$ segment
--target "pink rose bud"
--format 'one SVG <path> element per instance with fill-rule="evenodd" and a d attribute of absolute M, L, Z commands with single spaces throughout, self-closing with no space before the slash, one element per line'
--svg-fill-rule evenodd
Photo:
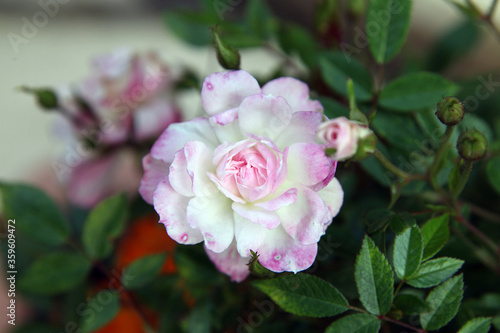
<path fill-rule="evenodd" d="M 377 139 L 373 132 L 365 125 L 358 122 L 352 121 L 344 117 L 340 117 L 324 122 L 319 126 L 316 137 L 319 142 L 327 146 L 327 152 L 333 160 L 342 161 L 352 158 L 356 160 L 361 160 L 365 158 L 375 150 Z"/>

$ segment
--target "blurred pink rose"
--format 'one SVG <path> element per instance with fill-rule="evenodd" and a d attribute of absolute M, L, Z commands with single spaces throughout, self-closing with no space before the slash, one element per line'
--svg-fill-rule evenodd
<path fill-rule="evenodd" d="M 365 125 L 358 122 L 352 121 L 344 117 L 340 117 L 326 121 L 319 126 L 317 133 L 317 142 L 324 144 L 329 148 L 333 148 L 336 152 L 330 156 L 333 160 L 340 161 L 347 160 L 355 155 L 357 151 L 359 141 L 373 134 L 373 132 Z"/>
<path fill-rule="evenodd" d="M 70 129 L 66 131 L 68 141 L 72 140 L 76 151 L 86 150 L 73 159 L 72 165 L 55 168 L 57 173 L 64 173 L 68 181 L 68 194 L 70 201 L 80 206 L 91 207 L 107 196 L 124 191 L 132 194 L 136 193 L 140 178 L 140 166 L 136 166 L 134 160 L 139 158 L 133 149 L 122 150 L 127 146 L 133 148 L 157 137 L 170 124 L 180 120 L 180 113 L 174 101 L 172 89 L 173 80 L 166 67 L 154 52 L 143 54 L 136 54 L 123 49 L 95 58 L 92 63 L 92 73 L 87 79 L 75 87 L 66 86 L 59 89 L 58 94 L 61 112 L 70 120 Z M 81 149 L 90 145 L 95 149 Z"/>
<path fill-rule="evenodd" d="M 143 161 L 145 173 L 141 182 L 140 193 L 147 202 L 153 204 L 170 237 L 182 244 L 195 244 L 203 241 L 208 255 L 218 268 L 236 281 L 242 281 L 248 274 L 250 250 L 257 251 L 261 265 L 275 272 L 304 270 L 311 266 L 317 254 L 317 243 L 342 205 L 343 192 L 338 181 L 334 178 L 336 163 L 325 156 L 324 146 L 314 143 L 316 130 L 322 121 L 321 103 L 309 99 L 309 87 L 304 83 L 292 78 L 280 78 L 269 82 L 261 88 L 255 79 L 246 71 L 232 71 L 212 74 L 205 79 L 202 90 L 202 104 L 210 117 L 170 125 L 163 133 Z"/>

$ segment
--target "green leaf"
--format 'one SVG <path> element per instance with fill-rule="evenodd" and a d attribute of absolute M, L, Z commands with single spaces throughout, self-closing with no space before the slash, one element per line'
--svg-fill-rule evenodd
<path fill-rule="evenodd" d="M 445 214 L 440 216 L 432 218 L 421 228 L 422 234 L 424 241 L 424 249 L 423 260 L 426 260 L 432 257 L 439 252 L 441 248 L 445 245 L 448 240 L 449 236 L 449 229 L 448 225 L 449 219 L 449 214 Z"/>
<path fill-rule="evenodd" d="M 458 333 L 487 333 L 490 331 L 492 319 L 491 317 L 479 317 L 468 321 L 459 331 Z"/>
<path fill-rule="evenodd" d="M 281 276 L 272 279 L 252 281 L 252 284 L 267 295 L 284 310 L 296 315 L 312 317 L 328 317 L 337 315 L 346 311 L 349 305 L 344 296 L 333 286 L 320 278 L 302 273 L 293 275 Z"/>
<path fill-rule="evenodd" d="M 469 54 L 473 50 L 475 45 L 478 41 L 480 36 L 479 30 L 477 24 L 471 20 L 467 20 L 452 28 L 453 29 L 444 36 L 436 42 L 434 47 L 430 53 L 426 60 L 428 69 L 433 72 L 439 72 L 457 60 Z"/>
<path fill-rule="evenodd" d="M 416 221 L 414 217 L 410 213 L 406 212 L 403 212 L 393 215 L 390 221 L 390 227 L 396 235 L 398 235 L 404 232 L 408 227 L 412 227 L 416 226 Z"/>
<path fill-rule="evenodd" d="M 0 186 L 0 191 L 2 199 L 3 212 L 4 218 L 15 220 L 16 231 L 21 236 L 35 243 L 51 246 L 56 246 L 66 241 L 69 235 L 70 231 L 68 223 L 54 202 L 44 193 L 38 189 L 27 185 L 19 184 L 8 184 L 2 183 Z"/>
<path fill-rule="evenodd" d="M 177 246 L 175 252 L 175 262 L 180 276 L 187 281 L 196 285 L 212 285 L 221 282 L 222 275 L 216 270 L 214 266 L 207 257 L 203 248 L 199 246 L 187 246 L 183 247 Z"/>
<path fill-rule="evenodd" d="M 26 292 L 43 295 L 53 295 L 70 290 L 84 281 L 91 267 L 91 263 L 82 255 L 78 253 L 68 252 L 55 252 L 39 258 L 21 274 L 19 281 L 19 288 Z"/>
<path fill-rule="evenodd" d="M 400 77 L 392 81 L 384 87 L 380 94 L 379 105 L 386 108 L 397 111 L 409 111 L 421 109 L 427 107 L 435 106 L 442 96 L 450 96 L 456 94 L 460 88 L 457 85 L 437 74 L 426 72 L 420 72 L 416 73 L 411 73 Z"/>
<path fill-rule="evenodd" d="M 396 114 L 392 112 L 382 111 L 378 111 L 370 126 L 376 131 L 377 135 L 382 137 L 394 147 L 398 147 L 408 152 L 408 156 L 413 151 L 421 151 L 421 148 L 418 144 L 424 140 L 419 140 L 419 137 L 423 139 L 424 135 L 417 125 L 413 117 L 406 114 Z M 407 169 L 414 170 L 418 163 L 413 163 L 413 165 L 406 161 L 410 158 L 406 156 L 402 156 L 403 159 L 408 166 Z M 419 154 L 425 162 L 426 157 L 428 158 L 432 155 L 423 154 Z M 416 160 L 421 164 L 420 158 Z"/>
<path fill-rule="evenodd" d="M 352 333 L 376 333 L 380 331 L 381 321 L 375 316 L 367 314 L 353 314 L 341 318 L 332 323 L 326 330 L 325 333 L 343 333 L 347 332 Z"/>
<path fill-rule="evenodd" d="M 54 331 L 54 327 L 49 325 L 48 323 L 40 322 L 35 322 L 35 320 L 30 318 L 29 322 L 25 323 L 24 323 L 19 326 L 20 324 L 16 323 L 16 329 L 9 332 L 14 333 L 53 333 Z M 74 329 L 78 329 L 78 327 L 76 323 L 75 324 Z"/>
<path fill-rule="evenodd" d="M 489 161 L 487 164 L 486 168 L 486 172 L 490 184 L 495 191 L 500 194 L 500 156 L 497 156 Z"/>
<path fill-rule="evenodd" d="M 423 251 L 423 242 L 421 233 L 418 227 L 409 228 L 401 234 L 396 236 L 394 244 L 393 259 L 394 270 L 400 279 L 405 279 L 415 273 L 419 267 L 422 259 Z"/>
<path fill-rule="evenodd" d="M 266 2 L 262 0 L 249 0 L 246 6 L 246 13 L 245 17 L 247 25 L 250 27 L 253 32 L 257 34 L 260 38 L 265 39 L 269 38 L 276 29 L 276 23 L 272 13 L 269 8 Z"/>
<path fill-rule="evenodd" d="M 91 258 L 103 259 L 111 253 L 113 246 L 113 241 L 120 236 L 124 229 L 128 214 L 128 210 L 127 201 L 125 195 L 121 194 L 112 197 L 102 202 L 95 208 L 90 213 L 84 224 L 82 234 L 82 242 L 86 252 Z"/>
<path fill-rule="evenodd" d="M 359 162 L 365 172 L 372 177 L 381 185 L 387 187 L 391 185 L 393 181 L 395 176 L 382 165 L 374 156 L 371 156 Z"/>
<path fill-rule="evenodd" d="M 393 272 L 385 256 L 380 251 L 369 237 L 365 235 L 361 251 L 356 260 L 355 267 L 355 278 L 357 287 L 361 302 L 370 313 L 378 315 L 387 313 L 390 309 L 393 298 L 393 289 L 394 281 Z"/>
<path fill-rule="evenodd" d="M 321 49 L 314 37 L 306 30 L 300 26 L 295 24 L 281 24 L 278 30 L 278 41 L 282 49 L 288 54 L 297 53 L 300 57 L 304 64 L 311 68 L 317 66 L 318 55 Z"/>
<path fill-rule="evenodd" d="M 465 113 L 463 120 L 457 125 L 458 129 L 459 129 L 458 133 L 454 133 L 458 139 L 459 133 L 464 132 L 470 130 L 474 128 L 482 133 L 486 138 L 488 142 L 492 142 L 494 138 L 494 133 L 490 124 L 484 119 L 474 114 L 469 113 Z M 452 135 L 452 140 L 454 137 Z"/>
<path fill-rule="evenodd" d="M 339 102 L 331 98 L 323 96 L 319 96 L 317 99 L 320 101 L 324 109 L 324 114 L 330 119 L 331 119 L 342 116 L 347 117 L 349 116 L 349 109 L 345 106 Z"/>
<path fill-rule="evenodd" d="M 197 302 L 196 306 L 193 309 L 190 314 L 188 324 L 188 332 L 193 333 L 209 333 L 211 326 L 211 317 L 209 305 L 207 302 Z"/>
<path fill-rule="evenodd" d="M 88 301 L 85 307 L 80 310 L 84 313 L 93 314 L 90 316 L 86 315 L 84 320 L 80 324 L 82 333 L 88 333 L 93 332 L 107 324 L 117 315 L 120 309 L 120 302 L 119 295 L 117 292 L 106 289 L 102 289 Z"/>
<path fill-rule="evenodd" d="M 349 60 L 341 53 L 336 51 L 327 53 L 320 59 L 320 66 L 323 78 L 330 88 L 337 92 L 346 96 L 348 95 L 346 84 L 347 79 L 349 78 L 353 80 L 355 94 L 357 99 L 363 101 L 368 100 L 372 97 L 373 87 L 372 77 L 370 73 L 361 63 L 354 59 Z"/>
<path fill-rule="evenodd" d="M 412 286 L 418 288 L 428 288 L 439 284 L 453 275 L 462 267 L 464 261 L 457 259 L 445 257 L 442 258 L 434 259 L 424 262 L 414 274 L 407 279 L 407 283 Z"/>
<path fill-rule="evenodd" d="M 420 316 L 420 321 L 424 330 L 437 330 L 445 325 L 454 318 L 458 311 L 463 295 L 463 276 L 459 275 L 448 280 L 430 292 L 426 299 L 426 300 L 433 310 Z"/>
<path fill-rule="evenodd" d="M 125 288 L 132 289 L 139 288 L 144 286 L 155 279 L 156 275 L 158 274 L 166 259 L 166 254 L 161 253 L 159 254 L 148 255 L 140 258 L 134 261 L 125 268 L 125 273 L 122 275 L 127 277 L 121 281 Z"/>
<path fill-rule="evenodd" d="M 184 12 L 178 11 L 168 11 L 165 15 L 165 21 L 171 31 L 186 42 L 196 46 L 202 46 L 209 45 L 212 41 L 211 31 L 208 28 L 215 25 L 216 21 L 207 13 L 200 12 L 200 13 L 185 11 Z"/>
<path fill-rule="evenodd" d="M 371 0 L 369 4 L 366 22 L 366 31 L 368 38 L 371 53 L 375 59 L 380 64 L 387 63 L 399 52 L 405 41 L 409 30 L 411 14 L 411 1 L 385 0 Z"/>
<path fill-rule="evenodd" d="M 405 314 L 410 315 L 420 314 L 425 313 L 431 311 L 430 305 L 426 303 L 426 301 L 416 295 L 410 294 L 400 294 L 396 296 L 394 302 L 394 306 L 399 309 Z"/>
<path fill-rule="evenodd" d="M 220 26 L 224 28 L 221 35 L 227 43 L 238 49 L 252 47 L 261 47 L 263 43 L 262 39 L 251 31 L 249 31 L 249 28 L 243 25 L 239 24 L 234 24 L 230 22 L 226 22 Z"/>
<path fill-rule="evenodd" d="M 376 233 L 378 231 L 386 228 L 395 214 L 391 211 L 387 209 L 375 209 L 369 211 L 366 216 L 365 221 L 366 225 L 368 226 L 367 231 L 370 234 Z"/>

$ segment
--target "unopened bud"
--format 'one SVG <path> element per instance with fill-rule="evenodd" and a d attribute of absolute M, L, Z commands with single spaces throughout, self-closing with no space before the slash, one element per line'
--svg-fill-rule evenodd
<path fill-rule="evenodd" d="M 240 70 L 240 55 L 238 50 L 228 45 L 222 41 L 220 37 L 215 28 L 213 30 L 214 40 L 217 58 L 220 65 L 224 68 L 230 70 Z"/>
<path fill-rule="evenodd" d="M 484 134 L 475 129 L 463 132 L 462 132 L 457 142 L 457 148 L 460 155 L 464 160 L 470 161 L 474 161 L 478 160 L 482 158 L 486 155 L 488 147 L 488 143 L 486 138 Z"/>
<path fill-rule="evenodd" d="M 44 109 L 49 110 L 58 108 L 58 100 L 57 96 L 54 91 L 48 88 L 41 88 L 35 89 L 26 87 L 22 87 L 21 90 L 25 92 L 30 93 L 34 95 L 39 105 Z"/>
<path fill-rule="evenodd" d="M 439 119 L 443 124 L 451 126 L 458 124 L 462 120 L 464 116 L 464 106 L 457 98 L 453 97 L 446 97 L 438 102 L 437 107 L 436 114 Z"/>
<path fill-rule="evenodd" d="M 357 161 L 361 160 L 367 157 L 375 151 L 377 142 L 377 138 L 371 129 L 364 124 L 357 121 L 353 121 L 343 117 L 338 117 L 323 123 L 319 126 L 316 135 L 316 142 L 326 145 L 325 154 L 334 160 L 341 161 L 347 160 L 352 158 Z"/>

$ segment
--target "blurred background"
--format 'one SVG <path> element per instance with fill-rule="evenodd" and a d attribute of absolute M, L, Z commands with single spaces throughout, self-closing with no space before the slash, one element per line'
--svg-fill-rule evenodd
<path fill-rule="evenodd" d="M 77 82 L 88 74 L 91 57 L 125 46 L 140 51 L 155 48 L 170 65 L 177 66 L 187 63 L 202 76 L 220 70 L 212 49 L 192 47 L 179 40 L 168 30 L 161 12 L 181 7 L 197 7 L 196 0 L 184 1 L 94 0 L 90 1 L 62 0 L 0 0 L 0 26 L 2 34 L 0 41 L 0 97 L 2 108 L 0 112 L 0 144 L 1 156 L 0 179 L 15 180 L 33 179 L 44 170 L 44 165 L 60 153 L 57 138 L 52 134 L 54 115 L 44 114 L 34 102 L 33 98 L 15 88 L 24 85 L 37 87 L 44 86 L 54 86 Z M 449 1 L 437 0 L 419 0 L 414 2 L 410 39 L 418 41 L 419 49 L 406 51 L 424 54 L 432 44 L 464 17 Z M 484 27 L 485 35 L 471 52 L 448 70 L 447 75 L 455 79 L 477 73 L 490 72 L 500 68 L 500 42 Z M 291 1 L 269 0 L 269 4 L 275 13 L 306 26 L 311 26 L 314 17 L 313 2 L 296 0 Z M 275 63 L 273 56 L 262 51 L 243 50 L 243 68 L 258 75 L 270 70 Z M 490 0 L 473 0 L 479 7 L 487 9 Z M 239 4 L 228 14 L 237 15 L 239 7 L 244 7 L 244 1 L 232 1 Z M 52 16 L 45 21 L 39 12 L 44 10 L 44 4 Z M 500 10 L 496 10 L 494 21 L 500 26 Z M 26 27 L 27 21 L 38 24 L 34 29 Z M 14 34 L 21 37 L 14 45 L 12 41 Z M 26 38 L 22 37 L 24 28 Z"/>

